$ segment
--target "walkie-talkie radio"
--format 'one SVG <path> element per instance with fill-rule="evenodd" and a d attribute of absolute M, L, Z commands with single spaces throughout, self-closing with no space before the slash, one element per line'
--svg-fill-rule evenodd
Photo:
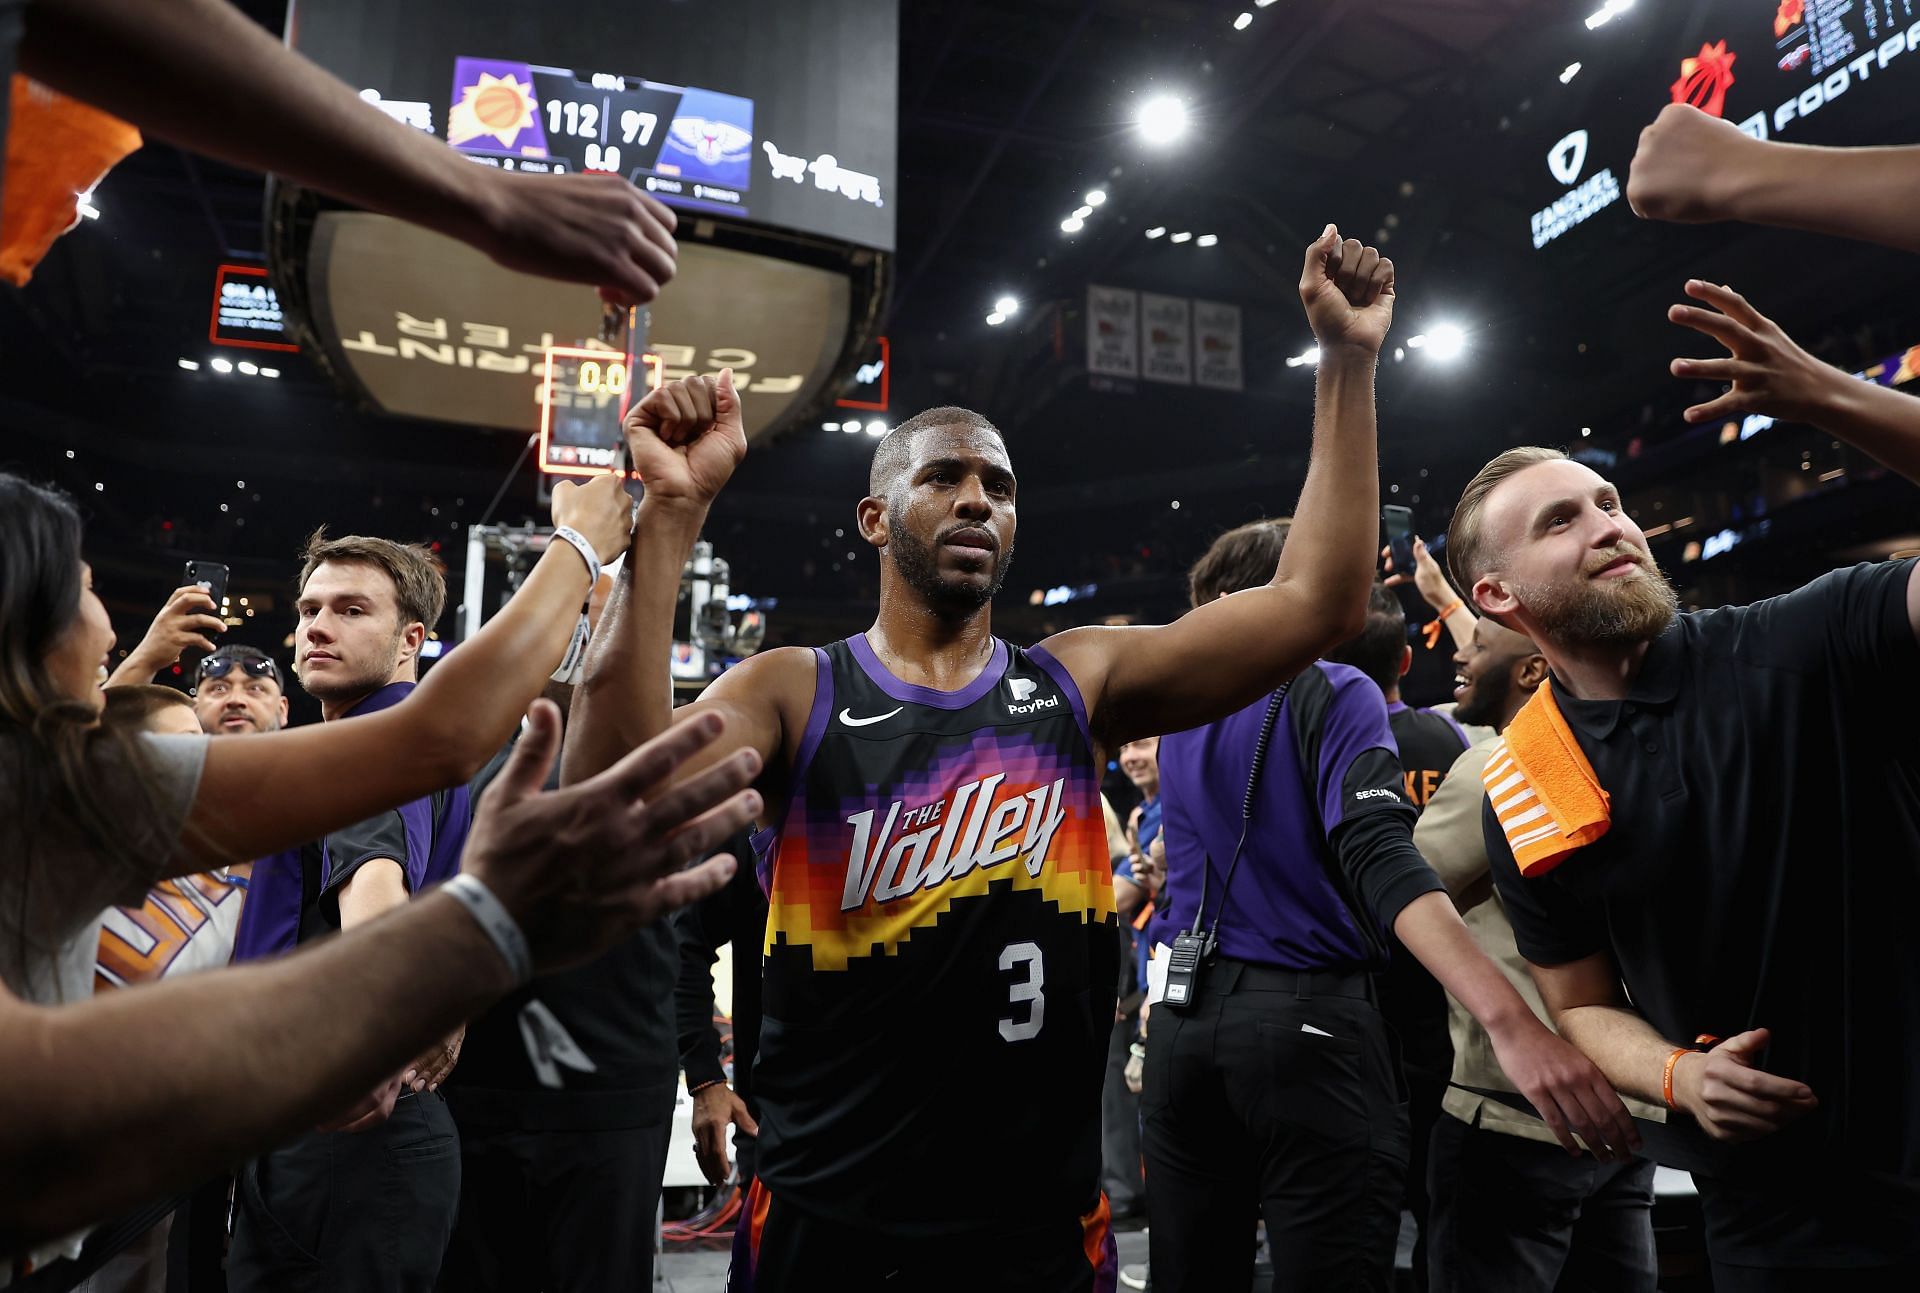
<path fill-rule="evenodd" d="M 1200 891 L 1192 928 L 1176 936 L 1170 948 L 1165 988 L 1161 1000 L 1166 1007 L 1178 1011 L 1190 1010 L 1199 997 L 1204 971 L 1218 949 L 1218 930 L 1235 870 L 1243 853 L 1265 755 L 1278 714 L 1291 685 L 1291 679 L 1272 694 L 1253 753 L 1243 805 L 1243 829 L 1224 877 L 1220 908 L 1204 932 L 1207 886 L 1212 861 L 1204 856 Z"/>

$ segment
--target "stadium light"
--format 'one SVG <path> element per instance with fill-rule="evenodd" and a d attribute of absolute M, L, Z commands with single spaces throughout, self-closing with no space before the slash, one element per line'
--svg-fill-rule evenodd
<path fill-rule="evenodd" d="M 1102 206 L 1107 199 L 1107 193 L 1102 189 L 1095 189 L 1087 193 L 1084 198 L 1084 203 L 1090 207 Z"/>
<path fill-rule="evenodd" d="M 233 363 L 223 358 L 215 358 L 210 361 L 210 367 L 216 372 L 224 374 L 233 372 Z"/>
<path fill-rule="evenodd" d="M 1605 4 L 1585 20 L 1586 27 L 1590 30 L 1597 29 L 1633 7 L 1634 0 L 1606 0 Z"/>
<path fill-rule="evenodd" d="M 1170 240 L 1174 244 L 1184 243 L 1191 240 L 1193 236 L 1190 231 L 1180 231 L 1172 234 Z"/>
<path fill-rule="evenodd" d="M 1011 295 L 1002 295 L 994 302 L 994 312 L 1005 316 L 1009 316 L 1017 312 L 1019 308 L 1019 301 Z"/>
<path fill-rule="evenodd" d="M 1252 13 L 1248 11 L 1242 11 L 1233 22 L 1233 29 L 1237 31 L 1243 31 L 1250 26 L 1253 19 Z"/>
<path fill-rule="evenodd" d="M 1152 145 L 1165 145 L 1176 141 L 1185 134 L 1188 124 L 1188 110 L 1181 100 L 1170 95 L 1156 95 L 1143 105 L 1137 117 L 1137 124 L 1143 138 Z"/>
<path fill-rule="evenodd" d="M 1425 347 L 1431 358 L 1444 362 L 1454 360 L 1462 354 L 1466 345 L 1466 332 L 1458 326 L 1450 323 L 1443 323 L 1430 330 L 1425 339 Z"/>
<path fill-rule="evenodd" d="M 1165 235 L 1167 232 L 1166 226 L 1156 226 L 1145 231 L 1145 236 L 1149 239 L 1157 239 Z"/>
<path fill-rule="evenodd" d="M 985 316 L 986 323 L 990 326 L 999 326 L 1006 321 L 1006 315 L 997 310 Z"/>
<path fill-rule="evenodd" d="M 1202 247 L 1211 247 L 1217 245 L 1219 240 L 1217 235 L 1211 234 L 1201 234 L 1195 241 L 1197 246 Z"/>
<path fill-rule="evenodd" d="M 1083 218 L 1078 217 L 1070 217 L 1060 222 L 1062 231 L 1069 234 L 1078 233 L 1084 226 Z"/>

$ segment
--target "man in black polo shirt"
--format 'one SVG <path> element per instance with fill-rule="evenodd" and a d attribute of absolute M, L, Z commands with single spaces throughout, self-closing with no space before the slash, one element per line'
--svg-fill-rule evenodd
<path fill-rule="evenodd" d="M 1920 1279 L 1920 948 L 1909 926 L 1920 897 L 1920 762 L 1913 743 L 1914 678 L 1920 673 L 1920 581 L 1914 560 L 1831 572 L 1792 593 L 1745 607 L 1675 615 L 1675 600 L 1611 484 L 1553 450 L 1514 449 L 1493 460 L 1465 490 L 1449 535 L 1453 574 L 1482 612 L 1534 639 L 1554 674 L 1533 699 L 1557 754 L 1515 744 L 1519 715 L 1488 763 L 1487 853 L 1517 940 L 1561 1032 L 1595 1060 L 1619 1090 L 1666 1103 L 1698 1124 L 1694 1160 L 1717 1289 L 1913 1288 Z M 1688 417 L 1715 419 L 1742 408 L 1813 422 L 1910 476 L 1920 475 L 1920 406 L 1815 362 L 1731 290 L 1694 281 L 1686 290 L 1725 313 L 1676 306 L 1673 319 L 1723 340 L 1739 361 L 1677 361 L 1675 372 L 1734 382 L 1734 390 Z M 1583 762 L 1604 798 L 1582 790 Z M 1582 809 L 1600 808 L 1577 841 Z"/>

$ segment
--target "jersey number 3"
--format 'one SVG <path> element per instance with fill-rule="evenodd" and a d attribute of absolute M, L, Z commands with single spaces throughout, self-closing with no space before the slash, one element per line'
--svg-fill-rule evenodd
<path fill-rule="evenodd" d="M 1030 1007 L 1025 1019 L 1009 1017 L 998 1020 L 999 1033 L 1006 1042 L 1015 1042 L 1030 1039 L 1040 1034 L 1044 1021 L 1044 962 L 1041 948 L 1030 940 L 1007 945 L 998 958 L 998 968 L 1005 973 L 1024 966 L 1025 978 L 1011 985 L 1009 992 L 1009 1005 L 1016 1006 L 1025 1003 Z"/>

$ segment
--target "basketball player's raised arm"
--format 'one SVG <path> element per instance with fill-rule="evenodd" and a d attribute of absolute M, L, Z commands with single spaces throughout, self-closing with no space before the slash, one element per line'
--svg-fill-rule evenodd
<path fill-rule="evenodd" d="M 775 651 L 745 662 L 714 683 L 700 702 L 673 711 L 669 668 L 674 613 L 684 566 L 704 525 L 709 507 L 747 450 L 741 408 L 729 368 L 716 379 L 699 376 L 668 383 L 651 392 L 628 412 L 625 430 L 634 466 L 646 487 L 624 564 L 588 648 L 582 680 L 575 690 L 562 766 L 564 784 L 590 777 L 678 721 L 715 709 L 727 719 L 726 735 L 685 771 L 692 772 L 750 747 L 769 763 L 780 746 L 782 730 L 773 681 L 810 653 Z"/>
<path fill-rule="evenodd" d="M 1111 748 L 1124 740 L 1192 727 L 1232 713 L 1294 676 L 1331 646 L 1352 636 L 1361 628 L 1378 546 L 1378 474 L 1373 382 L 1378 355 L 1391 322 L 1395 297 L 1393 263 L 1330 226 L 1307 250 L 1298 290 L 1319 344 L 1311 463 L 1287 541 L 1271 582 L 1198 607 L 1170 625 L 1141 628 L 1082 628 L 1063 633 L 1047 644 L 1080 684 L 1100 739 Z"/>

